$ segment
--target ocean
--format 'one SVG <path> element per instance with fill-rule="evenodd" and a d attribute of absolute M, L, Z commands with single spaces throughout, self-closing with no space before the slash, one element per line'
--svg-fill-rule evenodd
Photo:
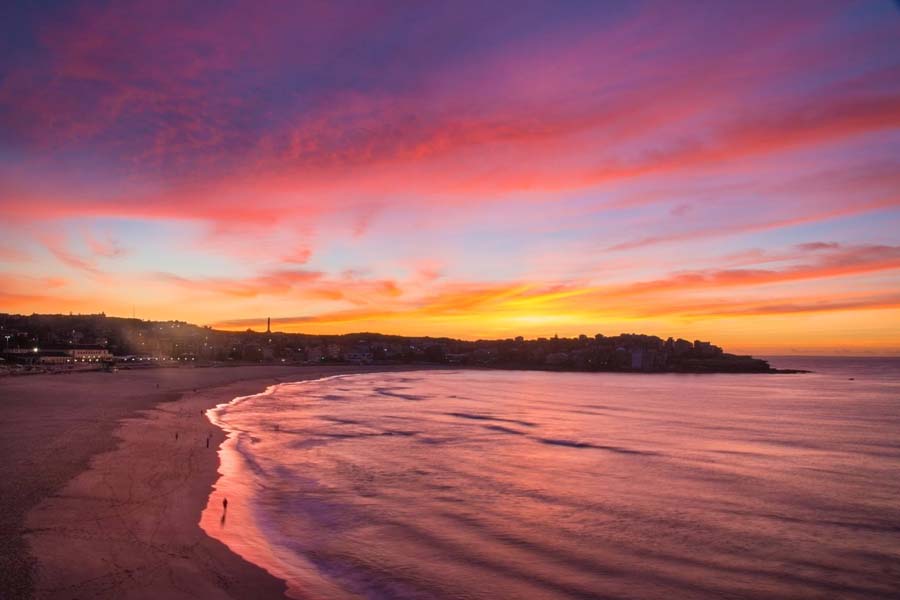
<path fill-rule="evenodd" d="M 277 386 L 210 411 L 210 417 L 230 434 L 220 451 L 221 475 L 200 523 L 207 533 L 287 582 L 294 598 L 452 598 L 456 599 L 541 598 L 900 598 L 900 359 L 774 358 L 776 367 L 812 369 L 811 374 L 747 375 L 598 374 L 519 371 L 417 371 L 343 376 Z"/>

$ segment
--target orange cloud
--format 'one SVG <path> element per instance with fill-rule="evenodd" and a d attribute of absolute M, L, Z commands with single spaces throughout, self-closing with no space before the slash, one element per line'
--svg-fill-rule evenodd
<path fill-rule="evenodd" d="M 73 253 L 67 249 L 64 239 L 57 239 L 50 235 L 44 235 L 41 240 L 45 246 L 58 261 L 73 269 L 95 276 L 99 276 L 103 275 L 102 271 L 93 263 Z"/>
<path fill-rule="evenodd" d="M 635 283 L 617 289 L 605 290 L 604 294 L 614 296 L 633 296 L 657 293 L 665 293 L 689 289 L 750 286 L 854 275 L 891 270 L 900 268 L 900 246 L 859 245 L 846 247 L 839 246 L 823 254 L 820 247 L 807 248 L 797 258 L 802 258 L 804 254 L 814 254 L 812 262 L 779 269 L 735 269 L 699 271 L 680 273 L 661 279 Z"/>
<path fill-rule="evenodd" d="M 500 286 L 473 288 L 467 293 L 457 289 L 441 292 L 421 300 L 394 305 L 391 309 L 365 307 L 292 317 L 275 318 L 271 321 L 281 329 L 303 331 L 313 325 L 331 326 L 333 331 L 353 331 L 355 322 L 382 322 L 390 330 L 427 329 L 429 323 L 445 320 L 465 319 L 472 327 L 489 329 L 508 334 L 533 331 L 533 325 L 537 323 L 539 332 L 546 327 L 572 332 L 581 330 L 592 323 L 598 328 L 603 322 L 666 317 L 690 320 L 732 317 L 754 317 L 770 315 L 809 314 L 900 308 L 900 294 L 854 294 L 829 299 L 788 297 L 759 300 L 730 298 L 715 300 L 679 300 L 659 297 L 639 303 L 592 295 L 587 303 L 581 297 L 591 293 L 590 289 L 570 289 L 566 294 L 539 286 Z M 265 319 L 239 319 L 215 322 L 213 326 L 228 329 L 265 326 Z"/>
<path fill-rule="evenodd" d="M 761 298 L 685 296 L 687 292 L 714 292 L 724 288 L 743 288 L 754 290 L 759 287 L 807 280 L 852 277 L 900 269 L 900 247 L 871 245 L 845 246 L 835 243 L 813 242 L 798 245 L 790 251 L 757 255 L 757 260 L 793 263 L 779 268 L 763 269 L 728 269 L 679 273 L 657 280 L 617 286 L 603 286 L 573 283 L 436 283 L 426 293 L 383 295 L 375 302 L 362 301 L 357 308 L 319 311 L 298 317 L 276 319 L 276 323 L 287 329 L 326 325 L 344 329 L 354 323 L 380 322 L 389 330 L 442 321 L 463 319 L 471 328 L 486 328 L 506 332 L 537 327 L 571 328 L 591 322 L 664 317 L 690 320 L 729 317 L 841 312 L 898 308 L 900 296 L 873 291 L 848 294 L 832 294 L 830 298 L 801 297 L 774 289 Z M 346 280 L 315 284 L 308 290 L 297 290 L 297 297 L 327 291 L 331 299 L 346 299 L 373 282 Z M 216 326 L 236 328 L 260 325 L 258 319 L 217 321 Z"/>
<path fill-rule="evenodd" d="M 825 300 L 810 298 L 799 301 L 794 298 L 766 302 L 746 303 L 729 303 L 725 305 L 711 306 L 706 309 L 697 310 L 696 308 L 684 307 L 680 314 L 689 317 L 711 316 L 722 317 L 803 314 L 863 310 L 873 310 L 896 309 L 900 308 L 900 294 L 889 294 L 841 300 Z"/>
<path fill-rule="evenodd" d="M 314 282 L 322 277 L 322 273 L 318 272 L 294 269 L 283 269 L 268 272 L 258 276 L 241 279 L 233 279 L 214 277 L 193 279 L 168 273 L 156 273 L 156 279 L 165 283 L 171 284 L 180 289 L 188 291 L 212 295 L 221 295 L 245 298 L 269 295 L 281 295 L 291 292 L 297 286 Z"/>

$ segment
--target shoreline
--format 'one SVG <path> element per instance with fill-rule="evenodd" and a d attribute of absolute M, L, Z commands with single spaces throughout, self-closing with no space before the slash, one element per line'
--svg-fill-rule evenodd
<path fill-rule="evenodd" d="M 257 479 L 253 469 L 248 467 L 245 456 L 237 449 L 242 435 L 248 432 L 230 427 L 225 421 L 219 421 L 216 411 L 275 392 L 284 385 L 338 383 L 346 376 L 364 375 L 368 373 L 343 373 L 266 386 L 265 390 L 249 395 L 236 397 L 226 404 L 221 404 L 209 410 L 210 420 L 225 434 L 225 438 L 218 448 L 219 466 L 217 477 L 200 518 L 199 526 L 209 537 L 221 542 L 234 553 L 251 564 L 258 565 L 270 575 L 285 584 L 284 597 L 289 599 L 300 598 L 348 598 L 352 596 L 319 573 L 314 563 L 295 555 L 286 560 L 279 549 L 273 547 L 262 531 L 254 515 L 253 504 L 242 500 L 255 497 L 252 488 Z M 297 586 L 298 568 L 303 573 L 301 586 Z M 227 509 L 223 508 L 223 501 L 228 498 Z"/>
<path fill-rule="evenodd" d="M 277 383 L 315 379 L 332 375 L 385 370 L 360 367 L 236 367 L 227 369 L 191 369 L 173 373 L 85 373 L 69 377 L 35 376 L 0 383 L 0 433 L 5 434 L 0 469 L 6 480 L 1 490 L 10 501 L 4 512 L 0 564 L 6 573 L 0 581 L 0 596 L 14 598 L 135 597 L 283 598 L 287 584 L 242 558 L 200 528 L 200 518 L 219 475 L 219 447 L 227 434 L 208 419 L 205 411 L 236 397 L 256 394 Z"/>
<path fill-rule="evenodd" d="M 41 598 L 84 597 L 191 597 L 284 598 L 285 584 L 230 551 L 226 546 L 206 535 L 198 526 L 199 516 L 218 476 L 218 447 L 226 434 L 207 419 L 204 411 L 232 397 L 263 390 L 272 380 L 252 380 L 185 394 L 175 401 L 161 403 L 124 420 L 115 434 L 120 443 L 114 450 L 94 457 L 88 470 L 71 480 L 60 493 L 41 502 L 26 517 L 27 538 L 38 562 L 35 595 Z"/>

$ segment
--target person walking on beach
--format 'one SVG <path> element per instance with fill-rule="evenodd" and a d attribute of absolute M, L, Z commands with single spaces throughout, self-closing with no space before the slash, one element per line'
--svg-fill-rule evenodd
<path fill-rule="evenodd" d="M 223 510 L 227 512 L 228 501 L 227 498 L 223 498 Z"/>

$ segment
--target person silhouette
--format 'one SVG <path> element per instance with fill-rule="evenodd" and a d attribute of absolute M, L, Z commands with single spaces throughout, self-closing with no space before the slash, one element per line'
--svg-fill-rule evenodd
<path fill-rule="evenodd" d="M 223 498 L 223 510 L 227 511 L 228 502 L 227 498 Z"/>

